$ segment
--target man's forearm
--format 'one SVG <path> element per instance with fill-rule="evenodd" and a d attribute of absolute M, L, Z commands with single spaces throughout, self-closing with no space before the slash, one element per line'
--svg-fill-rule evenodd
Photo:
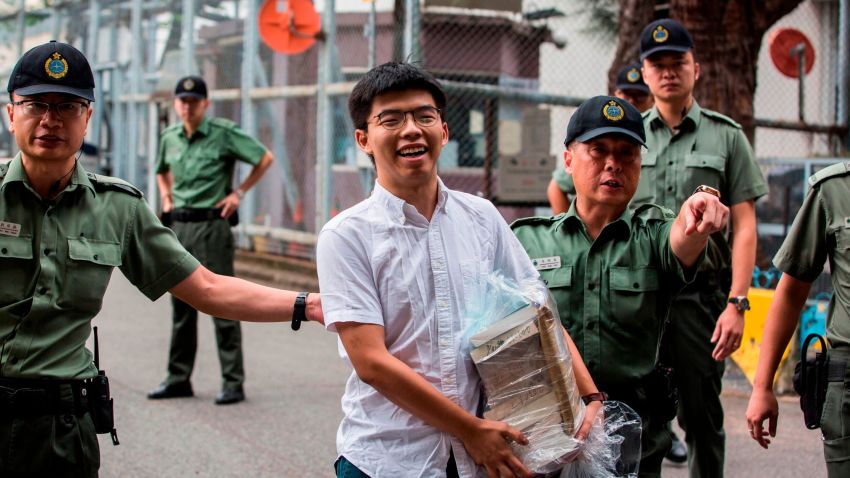
<path fill-rule="evenodd" d="M 170 290 L 175 296 L 199 310 L 213 316 L 234 320 L 257 322 L 279 322 L 291 320 L 297 292 L 271 288 L 233 277 L 215 274 L 200 265 L 193 273 Z M 308 320 L 318 320 L 321 316 L 320 296 L 312 293 L 308 298 L 306 312 Z"/>
<path fill-rule="evenodd" d="M 757 241 L 757 226 L 754 203 L 750 201 L 731 206 L 732 238 L 732 279 L 730 296 L 744 296 L 748 293 L 752 279 L 752 275 L 755 264 Z"/>
<path fill-rule="evenodd" d="M 264 155 L 259 163 L 255 166 L 254 166 L 249 174 L 245 179 L 237 188 L 244 193 L 251 189 L 262 177 L 274 161 L 273 155 L 267 151 Z"/>

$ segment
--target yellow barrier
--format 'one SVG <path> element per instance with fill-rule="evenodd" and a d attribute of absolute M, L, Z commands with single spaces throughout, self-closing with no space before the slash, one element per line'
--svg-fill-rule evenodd
<path fill-rule="evenodd" d="M 745 325 L 740 348 L 732 354 L 732 358 L 741 369 L 751 383 L 754 379 L 763 332 L 766 320 L 767 313 L 773 299 L 775 291 L 770 289 L 751 288 L 748 295 L 751 308 L 745 315 Z M 781 357 L 780 369 L 790 353 L 790 343 Z"/>

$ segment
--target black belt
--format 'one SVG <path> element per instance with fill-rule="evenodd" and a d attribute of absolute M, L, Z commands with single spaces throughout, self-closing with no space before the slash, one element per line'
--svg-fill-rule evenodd
<path fill-rule="evenodd" d="M 197 222 L 208 221 L 216 219 L 224 219 L 221 217 L 222 209 L 218 208 L 180 208 L 178 209 L 174 209 L 171 213 L 171 217 L 173 221 L 186 222 Z"/>
<path fill-rule="evenodd" d="M 36 416 L 72 414 L 80 416 L 88 412 L 88 382 L 83 380 L 20 379 L 10 378 L 0 378 L 0 416 Z"/>

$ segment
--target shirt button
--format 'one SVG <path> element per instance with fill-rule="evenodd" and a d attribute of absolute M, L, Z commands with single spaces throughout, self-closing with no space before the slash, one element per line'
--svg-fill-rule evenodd
<path fill-rule="evenodd" d="M 43 295 L 47 293 L 48 289 L 45 287 L 41 287 L 39 290 L 39 294 Z"/>
<path fill-rule="evenodd" d="M 7 337 L 7 340 L 15 339 L 14 338 L 16 335 L 16 331 L 13 330 Z"/>
<path fill-rule="evenodd" d="M 13 364 L 17 364 L 18 362 L 18 358 L 16 357 L 12 357 L 11 359 L 11 363 Z"/>
<path fill-rule="evenodd" d="M 592 283 L 588 285 L 588 290 L 592 290 L 591 291 L 595 289 L 595 285 Z"/>
<path fill-rule="evenodd" d="M 0 253 L 5 254 L 7 254 L 7 248 L 2 248 L 1 250 L 0 248 Z"/>
<path fill-rule="evenodd" d="M 93 257 L 94 260 L 98 260 L 98 256 L 96 253 Z"/>
<path fill-rule="evenodd" d="M 587 326 L 588 330 L 593 330 L 595 327 L 595 322 L 590 322 Z"/>
<path fill-rule="evenodd" d="M 673 191 L 673 187 L 672 186 L 668 186 L 667 189 L 668 192 L 672 192 Z"/>
<path fill-rule="evenodd" d="M 639 283 L 635 282 L 633 285 L 633 287 L 637 289 L 638 287 L 639 289 Z"/>
<path fill-rule="evenodd" d="M 668 165 L 672 165 L 671 166 L 675 163 L 673 161 L 669 161 L 668 164 Z"/>
<path fill-rule="evenodd" d="M 544 279 L 543 281 L 545 285 L 548 285 L 549 281 L 548 283 L 548 280 Z"/>
<path fill-rule="evenodd" d="M 51 251 L 48 247 L 47 249 L 44 250 L 44 255 L 49 255 Z"/>

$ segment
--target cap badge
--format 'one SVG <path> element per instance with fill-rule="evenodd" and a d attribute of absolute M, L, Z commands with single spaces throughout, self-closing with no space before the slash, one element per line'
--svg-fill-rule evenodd
<path fill-rule="evenodd" d="M 659 24 L 653 32 L 652 31 L 652 36 L 653 40 L 657 43 L 662 43 L 666 41 L 669 37 L 669 33 L 667 29 L 660 25 Z"/>
<path fill-rule="evenodd" d="M 615 100 L 611 100 L 605 104 L 602 112 L 604 117 L 610 121 L 617 121 L 621 120 L 624 116 L 624 110 Z"/>
<path fill-rule="evenodd" d="M 190 91 L 194 88 L 195 84 L 193 80 L 191 79 L 188 79 L 184 80 L 182 85 L 184 90 L 186 91 Z"/>
<path fill-rule="evenodd" d="M 44 64 L 45 71 L 48 76 L 54 79 L 61 79 L 67 75 L 68 71 L 68 62 L 57 52 L 55 52 L 47 58 Z"/>
<path fill-rule="evenodd" d="M 632 83 L 638 82 L 640 79 L 640 73 L 636 68 L 632 68 L 627 72 L 626 77 L 627 80 Z"/>

